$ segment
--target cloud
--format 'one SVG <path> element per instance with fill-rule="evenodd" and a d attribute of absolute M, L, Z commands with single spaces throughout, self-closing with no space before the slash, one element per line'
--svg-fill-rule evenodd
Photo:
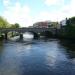
<path fill-rule="evenodd" d="M 26 25 L 26 27 L 33 24 L 34 23 L 38 21 L 43 21 L 47 20 L 56 21 L 60 21 L 66 18 L 66 17 L 70 17 L 75 16 L 75 8 L 74 10 L 75 4 L 75 0 L 71 0 L 69 4 L 65 5 L 65 4 L 61 6 L 63 7 L 59 7 L 59 10 L 54 10 L 48 11 L 50 10 L 44 10 L 38 11 L 38 14 L 34 13 L 36 14 L 36 16 L 32 15 L 34 16 L 31 15 L 31 10 L 29 6 L 27 5 L 21 5 L 21 3 L 17 1 L 16 3 L 15 1 L 14 5 L 12 5 L 13 3 L 11 4 L 10 0 L 3 0 L 5 1 L 4 4 L 5 8 L 3 14 L 4 17 L 11 23 L 17 23 L 15 22 L 19 23 L 22 27 L 25 27 Z M 64 3 L 65 0 L 45 0 L 45 3 L 48 3 L 48 5 L 58 5 L 62 3 Z"/>
<path fill-rule="evenodd" d="M 74 10 L 75 4 L 75 0 L 71 0 L 70 4 L 66 5 L 62 8 L 62 12 L 66 14 L 67 17 L 70 17 L 75 16 L 75 8 Z"/>
<path fill-rule="evenodd" d="M 49 6 L 54 5 L 58 5 L 62 3 L 63 5 L 64 1 L 65 0 L 45 0 L 45 4 Z"/>
<path fill-rule="evenodd" d="M 10 4 L 10 0 L 3 0 L 3 2 L 4 6 L 8 6 Z"/>
<path fill-rule="evenodd" d="M 48 20 L 53 21 L 60 21 L 66 18 L 64 13 L 60 11 L 59 13 L 59 11 L 53 12 L 46 11 L 42 11 L 38 14 L 37 19 L 37 21 L 44 21 Z M 38 17 L 39 16 L 41 17 Z M 35 19 L 36 21 L 36 18 Z"/>
<path fill-rule="evenodd" d="M 67 17 L 68 18 L 74 16 L 75 16 L 75 8 L 74 10 L 75 4 L 75 0 L 71 0 L 70 3 L 66 4 L 63 4 L 62 7 L 59 7 L 59 11 L 58 9 L 50 12 L 48 11 L 41 12 L 41 14 L 45 15 L 41 17 L 44 17 L 48 19 L 50 19 L 56 21 L 56 20 L 60 21 L 66 18 Z M 65 0 L 45 0 L 45 3 L 48 5 L 58 5 L 60 3 L 61 5 L 62 1 L 64 3 Z M 48 18 L 46 17 L 44 16 L 48 16 Z M 55 6 L 55 8 L 56 8 L 56 7 Z"/>
<path fill-rule="evenodd" d="M 8 6 L 10 7 L 7 6 L 4 11 L 3 16 L 11 23 L 16 23 L 16 22 L 20 24 L 22 27 L 27 26 L 29 26 L 31 24 L 32 20 L 30 14 L 30 10 L 29 6 L 26 5 L 22 6 L 21 5 L 19 2 L 16 2 L 14 6 Z M 6 3 L 7 3 L 7 2 L 6 1 Z"/>

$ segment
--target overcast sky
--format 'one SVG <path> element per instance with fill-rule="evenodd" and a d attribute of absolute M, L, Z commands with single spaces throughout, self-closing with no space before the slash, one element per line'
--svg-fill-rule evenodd
<path fill-rule="evenodd" d="M 24 27 L 24 26 L 28 27 L 27 26 L 31 25 L 36 22 L 39 21 L 51 20 L 52 21 L 60 21 L 66 18 L 66 17 L 70 17 L 75 16 L 75 0 L 0 0 L 0 16 L 2 16 L 6 18 L 10 23 L 14 23 L 18 22 L 20 25 Z"/>

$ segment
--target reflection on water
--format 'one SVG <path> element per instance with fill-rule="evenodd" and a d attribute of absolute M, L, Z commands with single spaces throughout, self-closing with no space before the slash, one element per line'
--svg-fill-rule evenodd
<path fill-rule="evenodd" d="M 72 46 L 74 46 L 74 43 L 71 43 L 71 46 L 70 43 L 64 42 L 65 41 L 62 42 L 56 39 L 51 39 L 49 40 L 33 40 L 29 43 L 30 42 L 23 42 L 25 43 L 20 42 L 6 41 L 1 42 L 0 40 L 0 75 L 75 75 L 75 49 L 74 47 L 71 49 Z M 69 43 L 69 48 L 68 46 Z"/>
<path fill-rule="evenodd" d="M 28 32 L 27 32 L 23 34 L 24 38 L 29 39 L 29 38 L 33 38 L 34 36 L 34 35 Z"/>
<path fill-rule="evenodd" d="M 66 51 L 69 57 L 69 58 L 73 59 L 71 58 L 75 58 L 75 42 L 70 40 L 69 41 L 67 40 L 63 40 L 63 42 L 60 41 L 61 45 L 65 47 L 66 49 Z"/>

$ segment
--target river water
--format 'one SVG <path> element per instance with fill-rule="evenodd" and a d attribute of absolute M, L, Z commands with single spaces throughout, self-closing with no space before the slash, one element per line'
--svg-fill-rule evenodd
<path fill-rule="evenodd" d="M 30 41 L 23 42 L 7 41 L 0 41 L 0 75 L 75 75 L 75 44 L 70 42 L 70 43 L 61 42 L 60 40 L 54 39 L 47 39 L 49 40 L 45 39 L 47 40 L 33 40 L 29 42 Z"/>

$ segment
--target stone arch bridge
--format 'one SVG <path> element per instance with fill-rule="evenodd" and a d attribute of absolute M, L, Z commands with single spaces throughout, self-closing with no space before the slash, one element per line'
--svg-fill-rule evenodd
<path fill-rule="evenodd" d="M 37 34 L 43 32 L 50 32 L 54 35 L 56 35 L 58 30 L 55 28 L 0 28 L 0 33 L 4 33 L 5 35 L 5 39 L 7 39 L 7 33 L 10 32 L 14 32 L 14 31 L 19 33 L 21 38 L 22 38 L 23 34 L 23 33 L 28 32 L 36 33 Z M 34 35 L 35 35 L 35 34 L 34 33 Z"/>

